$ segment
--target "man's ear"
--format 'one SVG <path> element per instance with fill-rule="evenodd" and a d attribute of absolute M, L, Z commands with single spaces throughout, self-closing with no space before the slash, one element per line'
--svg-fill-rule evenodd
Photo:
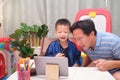
<path fill-rule="evenodd" d="M 90 34 L 90 36 L 95 36 L 95 34 L 93 30 Z"/>

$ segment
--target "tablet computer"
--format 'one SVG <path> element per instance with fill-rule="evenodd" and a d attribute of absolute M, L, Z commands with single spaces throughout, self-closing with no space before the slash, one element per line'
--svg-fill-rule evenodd
<path fill-rule="evenodd" d="M 37 75 L 45 75 L 45 68 L 46 64 L 58 64 L 59 66 L 59 76 L 68 76 L 68 59 L 65 57 L 50 57 L 46 56 L 48 57 L 44 56 L 35 56 L 34 58 L 36 71 Z M 51 73 L 52 75 L 52 72 Z"/>

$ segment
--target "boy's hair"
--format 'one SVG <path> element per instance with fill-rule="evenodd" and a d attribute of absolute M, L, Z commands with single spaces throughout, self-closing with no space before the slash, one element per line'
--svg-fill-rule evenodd
<path fill-rule="evenodd" d="M 55 29 L 56 29 L 58 25 L 63 25 L 71 27 L 71 22 L 70 24 L 69 20 L 62 18 L 64 19 L 61 19 L 57 20 L 56 24 L 55 25 Z"/>
<path fill-rule="evenodd" d="M 74 23 L 70 29 L 71 33 L 72 31 L 72 34 L 75 29 L 82 29 L 84 34 L 89 35 L 93 30 L 95 35 L 97 34 L 97 31 L 96 31 L 94 22 L 90 19 L 83 19 L 85 20 L 81 20 Z"/>

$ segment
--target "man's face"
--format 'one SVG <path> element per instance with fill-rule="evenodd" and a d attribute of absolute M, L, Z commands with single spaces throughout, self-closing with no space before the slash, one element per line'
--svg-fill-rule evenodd
<path fill-rule="evenodd" d="M 80 29 L 75 29 L 73 32 L 73 36 L 78 45 L 80 45 L 82 50 L 86 51 L 86 50 L 90 48 L 92 44 L 92 35 L 90 34 L 89 36 L 83 33 L 84 32 Z"/>

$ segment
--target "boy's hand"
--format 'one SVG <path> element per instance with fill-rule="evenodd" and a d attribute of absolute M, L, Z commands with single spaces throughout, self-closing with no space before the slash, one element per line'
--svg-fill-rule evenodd
<path fill-rule="evenodd" d="M 65 57 L 63 53 L 60 53 L 56 54 L 55 58 L 56 57 Z"/>

